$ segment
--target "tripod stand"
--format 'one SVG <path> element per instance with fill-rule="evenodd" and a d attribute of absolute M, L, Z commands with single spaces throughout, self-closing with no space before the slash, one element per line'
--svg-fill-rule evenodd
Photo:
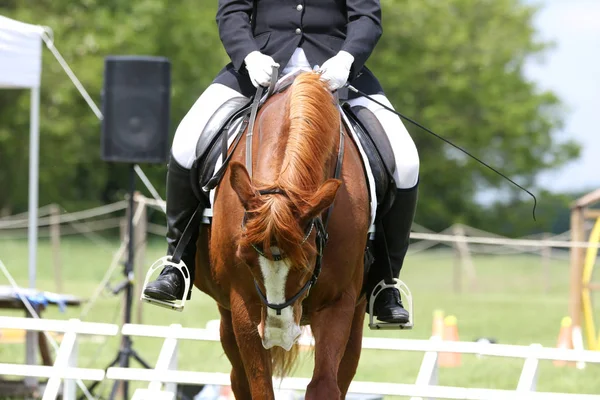
<path fill-rule="evenodd" d="M 129 173 L 129 188 L 128 192 L 129 196 L 128 213 L 128 255 L 127 260 L 124 264 L 124 272 L 125 280 L 112 290 L 115 295 L 125 290 L 124 324 L 131 323 L 131 312 L 133 296 L 134 269 L 134 253 L 135 249 L 134 238 L 134 225 L 133 227 L 134 211 L 135 173 L 134 164 L 130 164 Z M 127 368 L 129 365 L 129 358 L 132 357 L 140 363 L 144 368 L 151 369 L 150 365 L 144 361 L 132 347 L 133 343 L 130 337 L 123 335 L 120 348 L 115 358 L 105 369 L 115 366 L 118 362 L 120 368 Z M 129 400 L 128 392 L 129 386 L 129 381 L 116 381 L 113 385 L 109 399 L 114 400 L 116 396 L 119 386 L 122 385 L 123 399 Z M 96 382 L 90 386 L 89 390 L 90 394 L 100 382 Z M 82 400 L 81 396 L 78 400 Z"/>

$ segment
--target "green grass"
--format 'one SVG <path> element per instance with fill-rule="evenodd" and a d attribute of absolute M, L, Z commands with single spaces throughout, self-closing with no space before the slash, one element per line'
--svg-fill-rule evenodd
<path fill-rule="evenodd" d="M 549 281 L 544 279 L 541 258 L 534 256 L 474 256 L 477 284 L 472 288 L 464 281 L 462 293 L 455 293 L 453 289 L 454 255 L 448 251 L 431 252 L 409 255 L 401 278 L 410 285 L 415 301 L 415 328 L 411 331 L 372 332 L 365 323 L 365 336 L 427 339 L 431 334 L 432 316 L 435 309 L 457 316 L 460 340 L 469 341 L 482 337 L 495 338 L 499 343 L 528 345 L 535 342 L 549 347 L 555 345 L 562 317 L 568 314 L 568 261 L 551 261 L 549 268 Z M 62 241 L 61 252 L 65 292 L 88 299 L 96 288 L 109 265 L 118 245 L 116 241 L 103 246 L 81 239 L 71 239 Z M 515 389 L 524 360 L 462 355 L 462 367 L 441 369 L 438 384 L 452 386 Z M 390 352 L 364 350 L 355 380 L 406 383 L 414 383 L 423 356 L 422 352 Z M 548 361 L 543 361 L 539 373 L 538 390 L 575 393 L 600 393 L 599 367 L 591 364 L 583 371 L 572 368 L 556 368 Z M 211 298 L 195 289 L 193 297 L 182 314 L 148 305 L 143 306 L 143 323 L 161 325 L 179 323 L 187 327 L 204 327 L 207 321 L 218 318 L 218 312 Z M 229 372 L 229 363 L 219 344 L 185 341 L 180 346 L 179 368 L 187 370 Z M 0 239 L 0 257 L 20 285 L 27 286 L 27 245 L 25 241 Z M 107 341 L 87 340 L 80 344 L 80 366 L 102 368 L 111 361 L 118 349 L 118 337 Z M 85 321 L 120 323 L 123 297 L 110 295 L 105 293 L 95 302 Z M 39 243 L 37 288 L 55 292 L 51 250 L 48 242 Z M 162 341 L 158 339 L 134 338 L 134 348 L 150 363 L 155 363 Z M 0 348 L 0 362 L 23 362 L 24 346 L 20 344 L 3 344 Z M 42 315 L 46 318 L 80 318 L 81 308 L 71 308 L 62 313 L 53 306 Z M 149 244 L 146 255 L 146 265 L 164 254 L 164 242 L 156 240 Z M 300 362 L 294 376 L 310 377 L 313 361 L 305 356 Z M 115 284 L 122 279 L 120 266 L 111 282 Z M 3 315 L 23 315 L 19 312 L 2 310 Z M 0 285 L 9 283 L 0 274 Z M 110 385 L 104 385 L 104 391 L 110 390 Z"/>

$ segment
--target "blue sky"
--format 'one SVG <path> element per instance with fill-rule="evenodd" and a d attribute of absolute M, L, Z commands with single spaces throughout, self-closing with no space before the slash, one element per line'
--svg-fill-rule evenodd
<path fill-rule="evenodd" d="M 533 62 L 528 65 L 527 76 L 544 88 L 550 89 L 557 93 L 567 108 L 564 129 L 556 136 L 559 140 L 563 138 L 575 138 L 582 146 L 582 152 L 579 159 L 558 170 L 540 175 L 540 185 L 554 191 L 600 188 L 600 20 L 600 0 L 526 0 L 527 3 L 540 4 L 544 8 L 538 13 L 535 23 L 539 37 L 555 41 L 555 48 L 548 52 L 542 61 Z"/>

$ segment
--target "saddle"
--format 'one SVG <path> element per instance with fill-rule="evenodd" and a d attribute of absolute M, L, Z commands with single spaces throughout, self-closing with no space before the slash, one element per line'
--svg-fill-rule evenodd
<path fill-rule="evenodd" d="M 224 103 L 213 115 L 209 120 L 202 133 L 196 147 L 196 157 L 192 170 L 192 183 L 193 189 L 199 199 L 209 204 L 209 192 L 219 184 L 224 174 L 228 164 L 230 155 L 238 144 L 243 132 L 249 123 L 253 99 L 240 96 L 231 99 Z M 356 143 L 364 152 L 368 160 L 370 169 L 374 179 L 377 209 L 376 221 L 387 212 L 393 201 L 396 193 L 393 175 L 396 169 L 394 156 L 391 145 L 383 128 L 375 116 L 368 108 L 361 106 L 351 107 L 348 103 L 344 103 L 340 108 L 346 117 L 346 128 L 352 130 L 360 143 Z M 281 91 L 292 83 L 288 80 L 278 87 L 276 91 Z M 222 160 L 219 169 L 214 171 L 220 158 Z"/>
<path fill-rule="evenodd" d="M 240 96 L 227 101 L 213 114 L 207 123 L 197 143 L 195 160 L 191 169 L 192 188 L 199 200 L 209 204 L 208 192 L 219 184 L 228 163 L 229 141 L 234 134 L 238 133 L 235 144 L 236 146 L 249 120 L 251 104 L 253 100 Z M 220 155 L 224 158 L 221 167 L 216 173 L 215 168 Z M 237 125 L 238 129 L 231 129 Z"/>
<path fill-rule="evenodd" d="M 385 214 L 392 204 L 396 193 L 395 189 L 396 185 L 393 176 L 396 168 L 394 155 L 388 138 L 381 124 L 372 111 L 365 107 L 361 106 L 357 106 L 351 107 L 348 103 L 344 103 L 342 108 L 351 126 L 346 128 L 353 130 L 361 145 L 363 150 L 366 154 L 374 179 L 377 204 L 377 216 L 385 215 Z"/>

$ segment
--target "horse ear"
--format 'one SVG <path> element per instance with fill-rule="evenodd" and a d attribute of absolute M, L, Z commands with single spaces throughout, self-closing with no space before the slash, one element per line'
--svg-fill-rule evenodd
<path fill-rule="evenodd" d="M 315 217 L 328 207 L 331 206 L 334 200 L 342 181 L 338 179 L 327 179 L 308 201 L 309 207 L 303 214 L 301 219 L 304 223 Z"/>
<path fill-rule="evenodd" d="M 233 189 L 236 193 L 244 209 L 248 210 L 253 200 L 257 198 L 256 193 L 252 186 L 250 177 L 245 167 L 242 163 L 233 160 L 230 165 L 230 183 Z"/>

